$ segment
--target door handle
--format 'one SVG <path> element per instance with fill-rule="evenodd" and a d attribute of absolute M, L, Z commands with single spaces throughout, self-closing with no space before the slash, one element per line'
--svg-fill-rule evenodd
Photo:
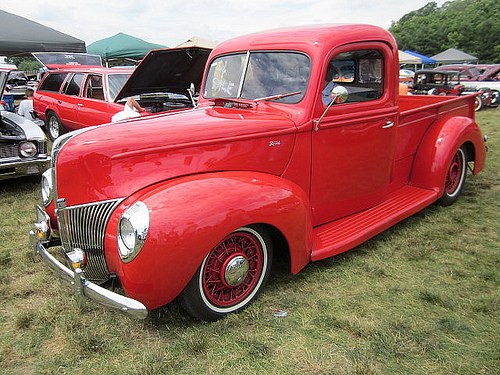
<path fill-rule="evenodd" d="M 394 122 L 392 121 L 387 121 L 385 126 L 382 127 L 383 129 L 390 128 L 394 126 Z"/>
<path fill-rule="evenodd" d="M 79 103 L 78 104 L 77 103 L 78 107 L 83 107 L 83 104 Z"/>

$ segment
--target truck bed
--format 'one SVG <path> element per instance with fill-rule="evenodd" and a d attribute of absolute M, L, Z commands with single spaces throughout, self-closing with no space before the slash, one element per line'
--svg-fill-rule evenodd
<path fill-rule="evenodd" d="M 445 96 L 423 95 L 414 95 L 400 96 L 400 118 L 397 137 L 395 153 L 395 165 L 396 171 L 395 176 L 399 176 L 393 182 L 393 187 L 397 188 L 404 184 L 408 183 L 407 179 L 410 175 L 410 171 L 414 156 L 423 137 L 430 125 L 439 119 L 454 116 L 464 116 L 474 119 L 475 115 L 474 106 L 475 94 L 464 96 Z"/>
<path fill-rule="evenodd" d="M 473 95 L 459 96 L 448 96 L 426 95 L 401 95 L 399 98 L 399 103 L 401 116 L 410 115 L 416 112 L 420 113 L 424 111 L 429 111 L 436 112 L 438 110 L 440 114 L 447 113 L 451 111 L 453 115 L 461 115 L 474 118 L 474 99 L 476 95 L 472 94 Z"/>

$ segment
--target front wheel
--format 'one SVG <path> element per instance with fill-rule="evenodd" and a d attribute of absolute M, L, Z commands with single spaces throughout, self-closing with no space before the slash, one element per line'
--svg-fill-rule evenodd
<path fill-rule="evenodd" d="M 198 319 L 206 321 L 215 321 L 230 313 L 239 311 L 247 307 L 255 298 L 265 285 L 269 274 L 272 260 L 272 251 L 270 239 L 266 232 L 257 227 L 243 227 L 228 235 L 208 254 L 195 274 L 180 296 L 181 305 L 189 314 Z"/>
<path fill-rule="evenodd" d="M 61 121 L 55 112 L 50 111 L 47 116 L 47 131 L 50 138 L 53 141 L 61 135 L 67 132 L 67 131 L 64 127 Z"/>
<path fill-rule="evenodd" d="M 466 178 L 468 157 L 466 148 L 462 145 L 454 154 L 446 174 L 443 197 L 442 195 L 439 201 L 443 206 L 447 206 L 453 204 L 458 198 L 465 183 Z"/>

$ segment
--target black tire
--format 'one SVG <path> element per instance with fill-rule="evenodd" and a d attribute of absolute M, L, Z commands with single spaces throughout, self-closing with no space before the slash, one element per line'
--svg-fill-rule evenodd
<path fill-rule="evenodd" d="M 439 203 L 444 206 L 448 206 L 456 202 L 466 181 L 468 157 L 466 148 L 462 145 L 454 154 L 447 171 L 444 183 L 444 192 L 442 196 L 439 200 Z"/>
<path fill-rule="evenodd" d="M 53 141 L 61 135 L 67 132 L 66 128 L 63 125 L 61 121 L 56 113 L 52 111 L 50 111 L 47 116 L 47 121 L 46 125 L 47 131 L 49 138 Z"/>
<path fill-rule="evenodd" d="M 243 310 L 254 300 L 266 284 L 270 271 L 272 259 L 272 250 L 270 236 L 259 227 L 242 227 L 228 235 L 215 247 L 208 254 L 197 271 L 181 294 L 180 299 L 181 306 L 192 316 L 202 321 L 215 321 L 229 314 Z"/>

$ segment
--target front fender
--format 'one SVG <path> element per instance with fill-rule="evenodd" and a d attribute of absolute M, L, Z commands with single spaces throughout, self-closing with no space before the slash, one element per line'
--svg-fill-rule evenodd
<path fill-rule="evenodd" d="M 273 175 L 251 172 L 219 172 L 200 175 L 194 175 L 156 184 L 138 192 L 124 201 L 113 214 L 107 228 L 105 241 L 106 257 L 109 270 L 117 274 L 127 295 L 144 303 L 148 309 L 160 307 L 174 299 L 185 287 L 208 253 L 225 237 L 233 231 L 243 226 L 258 223 L 268 224 L 278 229 L 287 240 L 290 252 L 293 272 L 297 272 L 309 262 L 312 239 L 311 211 L 306 194 L 295 184 L 285 179 Z M 146 204 L 150 213 L 150 227 L 144 246 L 138 255 L 129 263 L 122 262 L 118 254 L 117 245 L 117 228 L 119 219 L 126 208 L 139 200 Z"/>
<path fill-rule="evenodd" d="M 425 135 L 417 151 L 414 161 L 411 174 L 410 184 L 421 187 L 431 189 L 437 192 L 440 197 L 443 193 L 446 174 L 452 158 L 457 149 L 465 144 L 467 147 L 469 155 L 469 160 L 474 160 L 474 167 L 473 171 L 474 175 L 478 174 L 485 166 L 486 150 L 483 136 L 478 126 L 473 119 L 466 117 L 456 116 L 439 120 L 431 126 Z"/>

